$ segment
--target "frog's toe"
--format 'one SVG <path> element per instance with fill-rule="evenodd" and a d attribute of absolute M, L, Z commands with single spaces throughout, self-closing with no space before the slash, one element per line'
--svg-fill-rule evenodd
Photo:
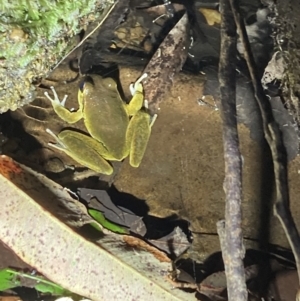
<path fill-rule="evenodd" d="M 136 81 L 136 84 L 140 84 L 148 75 L 147 73 L 143 73 L 140 78 Z"/>
<path fill-rule="evenodd" d="M 48 128 L 47 127 L 45 131 L 49 134 L 57 141 L 58 139 L 58 137 Z"/>
<path fill-rule="evenodd" d="M 149 108 L 149 104 L 148 100 L 144 99 L 144 103 L 143 105 L 147 110 Z"/>
<path fill-rule="evenodd" d="M 134 84 L 130 84 L 129 89 L 132 96 L 136 93 L 135 92 Z"/>
<path fill-rule="evenodd" d="M 136 92 L 141 92 L 142 94 L 143 90 L 143 87 L 141 82 L 149 75 L 146 73 L 144 73 L 134 84 L 130 84 L 130 87 L 129 87 L 131 95 L 133 96 Z"/>
<path fill-rule="evenodd" d="M 48 128 L 47 127 L 46 132 L 49 134 L 55 139 L 56 143 L 57 144 L 52 143 L 48 143 L 48 145 L 55 148 L 60 150 L 64 150 L 65 148 L 65 147 L 61 140 Z"/>
<path fill-rule="evenodd" d="M 60 101 L 56 91 L 54 87 L 52 85 L 50 88 L 53 94 L 54 98 L 51 98 L 48 92 L 44 92 L 44 94 L 53 104 L 61 106 L 63 106 L 64 108 L 68 95 L 65 95 L 62 101 Z"/>
<path fill-rule="evenodd" d="M 158 114 L 155 114 L 151 117 L 151 121 L 149 127 L 150 125 L 150 129 L 152 127 L 156 120 L 158 116 Z"/>

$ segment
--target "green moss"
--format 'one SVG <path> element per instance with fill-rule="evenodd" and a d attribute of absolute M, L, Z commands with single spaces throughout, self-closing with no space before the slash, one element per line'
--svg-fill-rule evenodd
<path fill-rule="evenodd" d="M 32 95 L 33 88 L 30 84 L 33 80 L 47 75 L 52 66 L 69 51 L 72 46 L 71 38 L 92 21 L 98 18 L 105 7 L 113 3 L 113 0 L 22 0 L 16 0 L 12 1 L 0 1 L 0 56 L 1 60 L 0 75 L 0 82 L 5 80 L 5 86 L 0 87 L 0 113 L 10 109 L 15 109 L 21 105 L 27 103 L 32 100 Z M 20 82 L 26 83 L 26 86 L 20 86 Z"/>
<path fill-rule="evenodd" d="M 37 1 L 27 0 L 21 0 L 17 1 L 3 1 L 0 7 L 1 15 L 0 13 L 2 30 L 9 25 L 18 25 L 26 32 L 35 37 L 43 37 L 48 40 L 54 39 L 60 36 L 60 32 L 65 30 L 67 27 L 71 35 L 75 33 L 79 28 L 78 23 L 79 18 L 84 16 L 96 10 L 96 1 L 69 1 L 53 1 L 41 0 Z"/>

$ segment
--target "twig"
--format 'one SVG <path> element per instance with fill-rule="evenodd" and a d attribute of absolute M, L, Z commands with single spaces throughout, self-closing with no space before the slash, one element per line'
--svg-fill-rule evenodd
<path fill-rule="evenodd" d="M 226 195 L 225 214 L 225 225 L 223 220 L 217 224 L 219 234 L 227 281 L 228 300 L 233 301 L 242 301 L 247 300 L 247 289 L 245 281 L 245 272 L 243 262 L 244 253 L 242 231 L 241 226 L 242 216 L 241 207 L 242 185 L 242 166 L 238 135 L 236 113 L 236 73 L 235 69 L 236 61 L 236 28 L 230 8 L 230 4 L 228 0 L 220 0 L 220 11 L 222 16 L 221 27 L 221 46 L 219 68 L 219 77 L 221 101 L 220 107 L 223 123 L 223 143 L 224 149 L 225 171 L 224 191 Z"/>
<path fill-rule="evenodd" d="M 281 134 L 278 127 L 273 118 L 269 102 L 264 92 L 259 78 L 256 73 L 255 63 L 251 51 L 245 28 L 244 22 L 240 15 L 238 6 L 236 0 L 230 0 L 231 7 L 235 20 L 239 34 L 245 49 L 244 53 L 250 74 L 254 90 L 256 100 L 260 109 L 263 122 L 265 137 L 269 145 L 272 155 L 274 167 L 274 171 L 276 190 L 276 201 L 274 207 L 274 211 L 281 223 L 289 242 L 295 257 L 298 274 L 298 278 L 300 279 L 300 238 L 289 207 L 289 195 L 287 171 L 287 160 L 286 153 Z"/>

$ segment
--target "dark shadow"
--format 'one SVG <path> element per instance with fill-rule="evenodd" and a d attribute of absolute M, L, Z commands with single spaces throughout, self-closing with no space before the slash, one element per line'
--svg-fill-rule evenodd
<path fill-rule="evenodd" d="M 128 209 L 132 212 L 139 216 L 143 216 L 143 221 L 147 229 L 147 232 L 144 237 L 146 239 L 157 239 L 165 236 L 173 231 L 175 227 L 180 227 L 186 235 L 190 236 L 188 228 L 189 224 L 186 220 L 179 219 L 177 215 L 173 215 L 163 218 L 152 216 L 148 214 L 149 208 L 145 200 L 141 200 L 130 194 L 126 193 L 120 192 L 113 186 L 107 191 L 112 201 L 116 206 L 121 207 Z"/>
<path fill-rule="evenodd" d="M 130 194 L 122 192 L 120 192 L 116 189 L 114 185 L 112 185 L 107 191 L 107 192 L 110 197 L 112 201 L 116 206 L 126 208 L 130 210 L 132 212 L 139 216 L 144 216 L 148 214 L 149 208 L 145 201 L 137 198 L 134 196 Z"/>
<path fill-rule="evenodd" d="M 261 170 L 260 173 L 261 180 L 260 195 L 259 197 L 260 201 L 260 206 L 259 227 L 258 239 L 259 243 L 259 249 L 264 252 L 268 250 L 270 235 L 270 229 L 271 225 L 270 223 L 271 217 L 273 213 L 274 189 L 274 176 L 272 156 L 268 145 L 265 140 L 262 144 L 262 149 L 260 161 Z M 270 269 L 271 269 L 269 260 L 265 261 L 260 263 L 259 268 L 259 274 L 258 279 L 260 279 L 259 284 L 259 290 L 263 296 L 267 294 L 270 281 Z"/>
<path fill-rule="evenodd" d="M 201 283 L 206 276 L 205 275 L 203 271 L 204 265 L 200 263 L 198 263 L 190 259 L 180 259 L 175 262 L 176 268 L 177 269 L 183 272 L 179 274 L 179 276 L 177 280 L 186 282 L 190 282 Z"/>
<path fill-rule="evenodd" d="M 26 301 L 38 300 L 38 292 L 33 288 L 26 287 L 22 286 L 11 289 L 18 295 L 16 296 L 19 296 L 21 300 Z"/>
<path fill-rule="evenodd" d="M 26 132 L 25 131 L 22 125 L 19 121 L 15 120 L 10 116 L 10 112 L 5 112 L 7 113 L 0 114 L 0 132 L 8 139 L 12 139 L 18 142 L 19 146 L 19 147 L 15 149 L 15 152 L 17 152 L 21 149 L 27 154 L 32 151 L 36 149 L 41 147 L 41 144 L 31 135 Z M 14 157 L 14 152 L 10 153 L 3 152 L 5 153 L 4 154 Z"/>

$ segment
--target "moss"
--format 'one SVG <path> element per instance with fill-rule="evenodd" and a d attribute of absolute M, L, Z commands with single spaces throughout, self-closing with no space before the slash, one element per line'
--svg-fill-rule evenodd
<path fill-rule="evenodd" d="M 13 110 L 24 104 L 29 102 L 34 99 L 34 87 L 31 85 L 32 81 L 47 75 L 52 66 L 72 48 L 72 37 L 76 35 L 81 29 L 99 17 L 104 8 L 113 2 L 113 0 L 66 0 L 17 0 L 13 1 L 1 1 L 0 6 L 0 56 L 1 60 L 0 71 L 0 113 L 11 109 Z"/>

